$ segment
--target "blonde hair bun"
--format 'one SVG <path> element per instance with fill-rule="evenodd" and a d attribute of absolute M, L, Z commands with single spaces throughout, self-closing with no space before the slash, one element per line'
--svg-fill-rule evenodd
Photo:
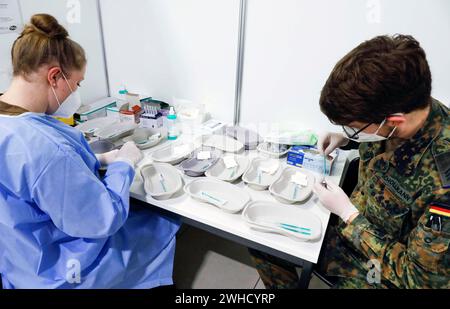
<path fill-rule="evenodd" d="M 26 26 L 22 34 L 22 35 L 29 34 L 35 32 L 42 34 L 51 39 L 66 39 L 69 35 L 66 29 L 61 25 L 59 23 L 56 18 L 50 15 L 46 14 L 36 14 L 31 17 L 30 24 Z"/>
<path fill-rule="evenodd" d="M 14 76 L 26 76 L 34 72 L 37 72 L 42 65 L 59 65 L 68 76 L 72 70 L 82 70 L 86 65 L 86 55 L 83 48 L 76 42 L 71 39 L 66 29 L 60 25 L 56 18 L 47 14 L 38 14 L 32 16 L 29 24 L 26 25 L 21 35 L 14 42 L 11 53 Z"/>

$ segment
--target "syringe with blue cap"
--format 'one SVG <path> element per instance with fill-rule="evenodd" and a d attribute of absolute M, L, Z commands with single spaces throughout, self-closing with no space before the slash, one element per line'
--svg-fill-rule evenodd
<path fill-rule="evenodd" d="M 326 189 L 327 187 L 326 177 L 327 173 L 327 155 L 324 155 L 323 158 L 324 159 L 323 162 L 323 177 L 321 183 Z"/>

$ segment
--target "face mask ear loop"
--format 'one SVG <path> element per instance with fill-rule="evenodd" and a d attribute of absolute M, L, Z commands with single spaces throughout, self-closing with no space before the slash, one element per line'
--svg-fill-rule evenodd
<path fill-rule="evenodd" d="M 64 73 L 62 72 L 61 72 L 63 77 L 64 77 L 65 80 L 71 92 L 71 93 L 75 93 L 74 92 L 71 87 Z"/>
<path fill-rule="evenodd" d="M 53 92 L 59 106 L 60 108 L 61 106 L 61 104 L 59 99 L 53 86 L 51 86 Z"/>
<path fill-rule="evenodd" d="M 378 135 L 379 132 L 384 125 L 387 121 L 387 119 L 383 120 L 383 121 L 378 128 L 375 133 L 372 134 Z"/>
<path fill-rule="evenodd" d="M 397 130 L 397 126 L 396 128 L 395 126 L 393 130 L 387 138 L 388 139 L 392 137 L 396 131 Z"/>

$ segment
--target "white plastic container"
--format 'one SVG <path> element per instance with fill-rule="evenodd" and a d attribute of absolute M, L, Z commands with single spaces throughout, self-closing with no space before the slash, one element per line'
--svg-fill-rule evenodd
<path fill-rule="evenodd" d="M 269 202 L 251 202 L 245 209 L 242 214 L 242 216 L 246 223 L 253 229 L 262 232 L 279 234 L 288 237 L 298 241 L 315 241 L 320 240 L 322 233 L 322 225 L 320 219 L 315 215 L 309 211 L 303 210 L 297 207 Z"/>
<path fill-rule="evenodd" d="M 143 166 L 140 171 L 142 177 L 144 181 L 144 187 L 146 194 L 151 196 L 157 200 L 164 200 L 168 199 L 181 189 L 183 184 L 181 176 L 176 168 L 168 164 L 162 163 L 154 163 L 149 165 Z"/>
<path fill-rule="evenodd" d="M 300 203 L 304 202 L 312 195 L 315 182 L 315 178 L 313 174 L 305 169 L 301 169 L 294 167 L 286 167 L 282 173 L 279 179 L 272 184 L 269 189 L 270 193 L 279 201 L 283 203 L 289 204 Z M 304 176 L 307 185 L 301 184 L 296 180 L 296 176 Z"/>
<path fill-rule="evenodd" d="M 265 142 L 258 145 L 257 150 L 262 154 L 266 155 L 271 158 L 279 158 L 283 157 L 287 155 L 291 148 L 290 146 L 277 144 L 276 144 Z"/>
<path fill-rule="evenodd" d="M 81 106 L 78 110 L 77 113 L 79 115 L 80 121 L 86 121 L 107 116 L 107 111 L 105 110 L 109 107 L 112 107 L 116 105 L 116 101 L 118 100 L 112 97 L 108 97 L 96 101 L 86 105 Z"/>
<path fill-rule="evenodd" d="M 250 160 L 246 156 L 236 155 L 230 155 L 236 163 L 238 165 L 233 167 L 229 168 L 228 169 L 225 163 L 226 157 L 222 158 L 210 169 L 205 173 L 206 176 L 212 178 L 228 182 L 233 182 L 239 179 L 248 169 L 250 164 Z"/>
<path fill-rule="evenodd" d="M 184 191 L 195 199 L 215 206 L 228 213 L 239 213 L 250 202 L 251 198 L 249 194 L 244 190 L 226 182 L 210 179 L 197 179 L 185 186 Z"/>
<path fill-rule="evenodd" d="M 257 148 L 258 144 L 260 144 L 263 140 L 261 136 L 256 132 L 242 127 L 236 126 L 229 126 L 225 128 L 225 134 L 239 141 L 244 144 L 246 150 L 253 150 Z"/>
<path fill-rule="evenodd" d="M 262 191 L 267 190 L 280 176 L 282 171 L 280 161 L 276 159 L 255 158 L 250 165 L 250 167 L 242 177 L 243 181 L 248 184 L 249 187 L 255 190 Z"/>
<path fill-rule="evenodd" d="M 174 98 L 173 103 L 177 111 L 177 115 L 179 122 L 189 126 L 198 126 L 205 122 L 206 118 L 206 111 L 205 113 L 206 106 L 203 104 L 199 104 L 186 100 L 178 99 Z"/>

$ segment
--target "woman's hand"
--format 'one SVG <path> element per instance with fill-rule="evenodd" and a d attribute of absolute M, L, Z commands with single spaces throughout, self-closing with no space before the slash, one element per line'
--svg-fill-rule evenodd
<path fill-rule="evenodd" d="M 114 162 L 117 157 L 119 150 L 115 150 L 102 154 L 97 154 L 96 156 L 101 165 L 105 166 L 109 165 Z"/>

